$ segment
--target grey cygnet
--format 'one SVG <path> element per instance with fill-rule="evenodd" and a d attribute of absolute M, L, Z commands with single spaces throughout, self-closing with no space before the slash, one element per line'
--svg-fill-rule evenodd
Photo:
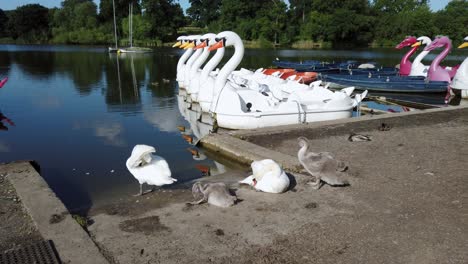
<path fill-rule="evenodd" d="M 203 184 L 203 186 L 201 182 L 196 182 L 192 188 L 192 194 L 196 197 L 201 194 L 204 196 L 199 200 L 191 203 L 189 203 L 193 205 L 200 204 L 204 202 L 208 202 L 210 204 L 221 207 L 229 207 L 235 204 L 237 200 L 236 196 L 231 195 L 227 186 L 223 183 L 211 183 Z"/>
<path fill-rule="evenodd" d="M 299 161 L 307 172 L 316 178 L 316 182 L 310 183 L 315 189 L 318 189 L 322 186 L 323 182 L 333 186 L 345 186 L 350 184 L 346 179 L 348 175 L 345 171 L 346 171 L 347 167 L 344 163 L 336 159 L 331 153 L 327 152 L 323 152 L 315 153 L 309 150 L 309 142 L 307 138 L 303 137 L 299 137 L 298 141 L 300 148 L 297 154 Z"/>

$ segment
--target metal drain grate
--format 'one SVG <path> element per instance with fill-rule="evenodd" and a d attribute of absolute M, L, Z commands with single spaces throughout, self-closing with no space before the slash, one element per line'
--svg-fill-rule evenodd
<path fill-rule="evenodd" d="M 9 251 L 3 254 L 0 254 L 0 264 L 62 264 L 55 252 L 53 244 L 51 240 L 45 240 L 20 248 L 16 250 Z"/>

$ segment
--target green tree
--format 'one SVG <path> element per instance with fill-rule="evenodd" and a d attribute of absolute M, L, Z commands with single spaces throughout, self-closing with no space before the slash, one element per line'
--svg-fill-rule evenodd
<path fill-rule="evenodd" d="M 289 2 L 290 4 L 289 8 L 291 12 L 292 16 L 291 18 L 296 22 L 306 23 L 307 14 L 309 14 L 312 10 L 312 6 L 313 0 L 291 0 Z"/>
<path fill-rule="evenodd" d="M 404 11 L 410 11 L 414 10 L 419 7 L 423 6 L 427 6 L 429 1 L 427 0 L 374 0 L 374 8 L 379 11 L 382 12 L 395 14 Z"/>
<path fill-rule="evenodd" d="M 12 12 L 9 17 L 7 26 L 9 33 L 9 35 L 15 39 L 20 39 L 26 42 L 34 43 L 48 40 L 49 36 L 49 14 L 48 9 L 38 4 L 30 4 L 21 6 Z"/>
<path fill-rule="evenodd" d="M 177 29 L 185 24 L 185 17 L 182 9 L 180 4 L 176 3 L 172 0 L 142 0 L 142 6 L 144 10 L 143 17 L 150 23 L 151 27 L 149 34 L 149 37 L 155 37 L 160 39 L 164 41 L 173 40 L 177 33 Z"/>
<path fill-rule="evenodd" d="M 118 24 L 121 23 L 122 18 L 128 17 L 129 11 L 129 5 L 133 3 L 134 14 L 141 14 L 141 6 L 139 0 L 114 0 L 115 2 L 116 16 Z M 113 0 L 100 0 L 99 9 L 99 18 L 101 22 L 113 22 Z"/>
<path fill-rule="evenodd" d="M 0 37 L 2 37 L 6 36 L 6 27 L 8 20 L 8 18 L 4 11 L 1 8 L 0 11 Z"/>
<path fill-rule="evenodd" d="M 447 35 L 455 42 L 460 42 L 464 37 L 468 36 L 468 1 L 466 0 L 450 1 L 447 6 L 442 10 L 441 10 L 434 15 L 434 24 L 436 28 L 435 30 L 436 34 L 440 34 Z"/>
<path fill-rule="evenodd" d="M 133 28 L 132 29 L 133 39 L 136 40 L 141 40 L 149 38 L 151 30 L 151 24 L 141 15 L 134 15 L 133 18 L 132 24 Z M 128 18 L 124 18 L 122 22 L 123 34 L 124 36 L 129 37 L 129 20 Z"/>
<path fill-rule="evenodd" d="M 432 19 L 433 15 L 430 11 L 428 4 L 428 0 L 375 0 L 373 6 L 373 13 L 376 23 L 374 32 L 377 42 L 384 42 L 386 41 L 395 44 L 402 40 L 407 35 L 430 35 L 434 30 Z"/>
<path fill-rule="evenodd" d="M 202 27 L 206 27 L 211 23 L 219 18 L 220 14 L 221 0 L 189 0 L 191 6 L 187 9 L 187 13 L 189 17 L 194 23 L 194 25 Z"/>

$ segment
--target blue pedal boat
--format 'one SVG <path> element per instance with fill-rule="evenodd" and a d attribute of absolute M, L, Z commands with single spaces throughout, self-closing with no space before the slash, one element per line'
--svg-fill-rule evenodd
<path fill-rule="evenodd" d="M 357 89 L 364 90 L 386 92 L 418 93 L 438 93 L 447 92 L 449 83 L 444 81 L 428 81 L 425 77 L 419 76 L 407 76 L 403 77 L 399 76 L 376 76 L 354 75 L 329 74 L 325 75 L 321 74 L 318 78 L 326 82 L 331 82 L 330 88 L 337 88 L 353 86 Z"/>

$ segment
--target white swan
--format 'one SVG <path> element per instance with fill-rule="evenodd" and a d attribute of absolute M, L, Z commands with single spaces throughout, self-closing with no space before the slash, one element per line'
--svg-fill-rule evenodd
<path fill-rule="evenodd" d="M 138 195 L 143 195 L 142 185 L 145 183 L 149 185 L 162 186 L 162 185 L 171 184 L 178 180 L 171 177 L 171 171 L 168 164 L 164 158 L 151 154 L 156 152 L 155 148 L 151 146 L 145 145 L 137 145 L 133 148 L 131 156 L 127 159 L 126 164 L 127 168 L 138 181 L 140 185 L 140 191 Z M 153 189 L 145 192 L 146 193 L 151 192 Z"/>
<path fill-rule="evenodd" d="M 451 84 L 451 88 L 459 90 L 461 90 L 461 94 L 462 98 L 468 98 L 468 58 L 465 58 L 465 59 L 460 66 L 456 74 L 453 79 Z M 464 43 L 463 43 L 457 48 L 463 48 L 468 47 L 468 36 L 464 38 Z"/>
<path fill-rule="evenodd" d="M 430 51 L 423 50 L 414 60 L 411 66 L 411 70 L 409 76 L 427 76 L 429 66 L 424 65 L 421 61 Z M 422 36 L 418 38 L 417 37 L 417 42 L 412 45 L 411 47 L 416 47 L 421 45 L 425 45 L 426 47 L 431 44 L 432 40 L 428 37 L 426 36 Z"/>
<path fill-rule="evenodd" d="M 253 175 L 249 176 L 243 180 L 239 183 L 247 184 L 252 186 L 256 189 L 260 191 L 271 193 L 281 193 L 286 191 L 289 186 L 290 182 L 288 177 L 279 164 L 274 161 L 270 159 L 264 159 L 266 160 L 255 161 L 251 164 Z"/>

